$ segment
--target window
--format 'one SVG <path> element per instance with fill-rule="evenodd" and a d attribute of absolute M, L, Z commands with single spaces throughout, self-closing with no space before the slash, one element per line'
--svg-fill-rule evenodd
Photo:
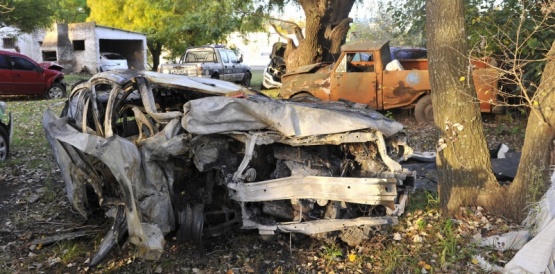
<path fill-rule="evenodd" d="M 15 48 L 16 46 L 16 42 L 15 38 L 3 38 L 3 47 L 6 48 Z"/>
<path fill-rule="evenodd" d="M 348 53 L 346 54 L 347 64 L 347 71 L 350 72 L 374 72 L 374 68 L 373 57 L 372 53 L 364 52 L 354 52 L 352 53 Z"/>
<path fill-rule="evenodd" d="M 37 71 L 38 69 L 33 63 L 23 58 L 13 56 L 11 57 L 12 61 L 12 65 L 14 70 L 20 70 L 33 71 Z"/>
<path fill-rule="evenodd" d="M 43 51 L 42 54 L 42 59 L 45 61 L 57 61 L 57 56 L 56 51 Z"/>
<path fill-rule="evenodd" d="M 227 53 L 231 63 L 238 63 L 238 60 L 236 54 L 232 51 L 227 51 Z"/>
<path fill-rule="evenodd" d="M 9 69 L 8 60 L 7 62 L 7 57 L 4 55 L 0 55 L 0 69 Z"/>
<path fill-rule="evenodd" d="M 196 50 L 189 50 L 191 51 L 187 51 L 185 57 L 184 57 L 179 61 L 182 63 L 187 63 L 206 62 L 215 62 L 215 60 L 214 51 L 210 50 L 209 51 L 203 50 L 202 51 Z"/>
<path fill-rule="evenodd" d="M 228 55 L 227 55 L 226 51 L 222 50 L 220 50 L 220 55 L 222 59 L 222 63 L 229 63 Z"/>
<path fill-rule="evenodd" d="M 85 41 L 83 40 L 73 40 L 73 49 L 76 51 L 81 51 L 85 50 Z"/>
<path fill-rule="evenodd" d="M 347 56 L 348 55 L 344 55 L 344 56 L 341 60 L 337 68 L 336 67 L 336 72 L 346 72 Z"/>

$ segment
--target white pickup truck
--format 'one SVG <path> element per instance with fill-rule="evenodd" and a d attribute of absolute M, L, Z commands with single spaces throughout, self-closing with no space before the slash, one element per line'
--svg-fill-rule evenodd
<path fill-rule="evenodd" d="M 238 57 L 235 52 L 220 45 L 205 46 L 190 48 L 181 57 L 177 64 L 163 64 L 158 67 L 158 72 L 169 74 L 175 74 L 196 77 L 201 77 L 219 79 L 237 83 L 250 87 L 252 75 L 250 67 L 242 62 L 242 57 Z"/>

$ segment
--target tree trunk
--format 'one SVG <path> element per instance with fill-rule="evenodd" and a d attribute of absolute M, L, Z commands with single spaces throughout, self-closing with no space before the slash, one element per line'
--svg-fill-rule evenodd
<path fill-rule="evenodd" d="M 153 71 L 157 71 L 157 69 L 160 63 L 160 57 L 162 50 L 162 44 L 160 43 L 147 43 L 147 46 L 152 56 L 153 63 L 152 65 L 152 69 Z"/>
<path fill-rule="evenodd" d="M 470 60 L 465 56 L 467 52 L 467 39 L 464 22 L 464 0 L 426 0 L 426 20 L 430 83 L 433 91 L 431 95 L 434 114 L 434 121 L 439 133 L 438 140 L 438 156 L 436 160 L 438 168 L 440 205 L 443 212 L 451 215 L 457 212 L 460 206 L 473 205 L 484 205 L 488 202 L 489 194 L 495 193 L 499 186 L 491 170 L 491 162 L 487 145 L 483 132 L 481 116 L 472 82 L 472 73 L 468 69 Z"/>
<path fill-rule="evenodd" d="M 516 220 L 522 220 L 526 214 L 525 208 L 532 203 L 538 201 L 549 186 L 550 167 L 553 165 L 553 153 L 555 134 L 555 49 L 555 41 L 547 55 L 548 60 L 544 69 L 539 87 L 535 95 L 534 100 L 537 104 L 534 103 L 528 121 L 525 136 L 525 141 L 522 150 L 522 154 L 516 177 L 511 184 L 508 191 L 509 196 L 503 197 L 499 197 L 499 203 L 506 199 L 510 200 L 506 207 L 499 207 L 500 213 Z"/>
<path fill-rule="evenodd" d="M 289 40 L 287 45 L 284 59 L 288 70 L 291 70 L 300 66 L 311 64 L 324 61 L 334 61 L 340 51 L 340 46 L 344 43 L 349 26 L 352 21 L 348 16 L 353 6 L 355 0 L 339 0 L 335 1 L 321 0 L 298 0 L 299 3 L 303 9 L 306 17 L 306 24 L 304 36 L 297 30 L 298 45 L 294 45 L 292 40 Z"/>

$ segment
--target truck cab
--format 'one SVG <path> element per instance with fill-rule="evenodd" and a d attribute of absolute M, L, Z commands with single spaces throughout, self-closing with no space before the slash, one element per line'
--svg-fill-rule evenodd
<path fill-rule="evenodd" d="M 232 50 L 220 45 L 210 45 L 206 46 L 189 48 L 181 57 L 177 64 L 166 64 L 160 65 L 158 72 L 169 74 L 174 74 L 195 77 L 199 77 L 219 79 L 242 84 L 249 87 L 252 76 L 250 67 L 243 63 L 242 57 L 239 56 Z"/>
<path fill-rule="evenodd" d="M 280 97 L 286 99 L 303 96 L 311 96 L 322 100 L 331 101 L 346 100 L 367 105 L 376 110 L 385 110 L 399 108 L 415 108 L 415 114 L 420 123 L 433 119 L 430 95 L 431 90 L 427 59 L 392 59 L 392 54 L 388 42 L 371 42 L 365 41 L 342 45 L 341 54 L 336 63 L 319 63 L 301 67 L 289 72 L 282 77 L 282 87 L 280 91 Z M 475 62 L 473 71 L 474 83 L 480 102 L 481 112 L 493 112 L 493 102 L 497 99 L 497 75 L 495 69 L 488 69 L 483 63 Z"/>

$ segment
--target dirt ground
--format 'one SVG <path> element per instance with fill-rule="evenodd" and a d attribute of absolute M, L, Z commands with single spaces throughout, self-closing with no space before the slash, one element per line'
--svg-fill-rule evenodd
<path fill-rule="evenodd" d="M 374 272 L 372 267 L 359 262 L 356 266 L 343 257 L 334 255 L 333 245 L 314 239 L 299 235 L 282 234 L 264 242 L 255 231 L 235 230 L 217 238 L 205 239 L 202 246 L 178 243 L 173 235 L 167 235 L 165 249 L 161 259 L 156 261 L 147 261 L 134 257 L 135 251 L 132 245 L 125 245 L 117 249 L 100 265 L 92 269 L 88 268 L 88 262 L 111 223 L 110 219 L 103 218 L 102 211 L 87 221 L 73 211 L 66 196 L 59 170 L 22 165 L 19 169 L 0 171 L 0 273 L 353 273 Z M 494 148 L 501 142 L 508 144 L 512 149 L 521 150 L 525 119 L 505 119 L 501 117 L 484 116 L 484 126 L 490 148 Z M 416 151 L 433 151 L 435 146 L 435 129 L 431 126 L 416 124 L 409 112 L 390 113 L 405 126 L 409 137 L 409 144 Z M 391 230 L 378 231 L 372 240 L 355 249 L 358 254 L 368 254 L 389 237 Z M 13 158 L 48 157 L 54 163 L 53 158 L 47 153 L 36 155 L 31 150 L 14 152 Z M 338 250 L 346 251 L 345 247 L 337 246 Z"/>

